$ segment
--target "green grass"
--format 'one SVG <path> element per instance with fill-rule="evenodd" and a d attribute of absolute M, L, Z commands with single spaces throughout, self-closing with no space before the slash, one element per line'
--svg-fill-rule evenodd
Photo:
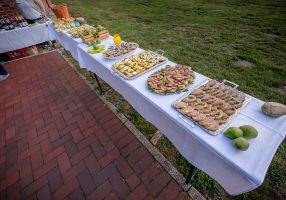
<path fill-rule="evenodd" d="M 54 0 L 55 3 L 64 2 L 68 3 L 72 15 L 85 17 L 89 23 L 98 23 L 108 28 L 112 34 L 119 33 L 124 41 L 136 41 L 142 48 L 152 50 L 163 49 L 169 59 L 178 63 L 190 65 L 194 70 L 217 80 L 227 79 L 235 82 L 240 85 L 239 89 L 262 100 L 280 102 L 286 104 L 285 94 L 278 93 L 275 88 L 286 86 L 286 0 L 259 0 L 255 1 L 245 0 L 152 0 L 69 0 Z M 263 185 L 254 191 L 235 197 L 229 197 L 216 182 L 201 172 L 195 177 L 194 186 L 207 196 L 216 199 L 286 199 L 286 143 L 284 142 L 278 150 L 271 164 Z M 116 93 L 112 91 L 108 97 L 149 139 L 156 129 L 146 121 Z M 183 157 L 177 153 L 173 146 L 167 139 L 162 139 L 158 145 L 159 149 L 175 164 L 182 173 L 186 173 L 187 163 Z M 243 59 L 254 63 L 253 67 L 247 68 L 236 66 L 232 62 Z"/>

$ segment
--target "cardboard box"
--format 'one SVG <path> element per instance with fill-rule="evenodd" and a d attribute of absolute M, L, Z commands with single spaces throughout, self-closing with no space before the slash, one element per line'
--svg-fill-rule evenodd
<path fill-rule="evenodd" d="M 39 53 L 38 50 L 37 46 L 35 45 L 25 48 L 25 50 L 29 56 L 37 55 Z"/>

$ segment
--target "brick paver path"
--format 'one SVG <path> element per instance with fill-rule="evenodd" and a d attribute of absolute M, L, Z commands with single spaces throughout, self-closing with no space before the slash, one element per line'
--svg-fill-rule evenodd
<path fill-rule="evenodd" d="M 5 81 L 0 83 L 0 199 L 73 199 L 77 200 L 84 199 L 165 199 L 188 199 L 187 195 L 176 183 L 159 165 L 150 154 L 134 136 L 88 87 L 57 52 L 50 53 L 13 62 L 5 65 L 12 75 Z"/>

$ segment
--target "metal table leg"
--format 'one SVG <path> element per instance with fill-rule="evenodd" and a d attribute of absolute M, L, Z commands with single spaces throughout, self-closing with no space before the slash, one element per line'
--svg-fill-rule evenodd
<path fill-rule="evenodd" d="M 191 182 L 196 174 L 198 170 L 196 167 L 191 164 L 189 164 L 189 167 L 188 172 L 186 176 L 186 182 L 187 184 Z"/>
<path fill-rule="evenodd" d="M 92 75 L 95 79 L 97 83 L 100 90 L 101 95 L 102 95 L 110 89 L 104 90 L 106 91 L 103 90 L 101 85 L 96 74 L 91 72 Z"/>
<path fill-rule="evenodd" d="M 68 51 L 64 48 L 65 53 L 68 55 Z"/>

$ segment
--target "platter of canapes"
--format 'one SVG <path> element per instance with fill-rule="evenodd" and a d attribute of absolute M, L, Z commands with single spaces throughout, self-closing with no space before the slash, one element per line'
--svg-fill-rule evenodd
<path fill-rule="evenodd" d="M 137 43 L 131 42 L 122 42 L 118 45 L 115 45 L 115 44 L 111 46 L 103 52 L 102 53 L 103 56 L 107 59 L 119 59 L 124 57 L 125 56 L 132 54 L 139 46 Z"/>
<path fill-rule="evenodd" d="M 71 34 L 72 37 L 74 38 L 78 38 L 84 33 L 82 32 L 95 30 L 95 27 L 85 24 L 79 27 L 75 27 L 71 29 L 70 29 L 68 33 Z"/>
<path fill-rule="evenodd" d="M 136 54 L 117 62 L 116 63 L 112 65 L 112 70 L 113 68 L 114 72 L 126 79 L 132 79 L 136 78 L 153 69 L 167 62 L 169 60 L 161 54 L 150 51 L 143 51 L 143 52 Z"/>
<path fill-rule="evenodd" d="M 180 65 L 173 66 L 167 65 L 166 67 L 159 70 L 150 75 L 147 80 L 147 85 L 149 89 L 155 93 L 161 94 L 165 94 L 180 93 L 187 90 L 188 86 L 193 82 L 194 78 L 194 74 L 190 66 Z"/>
<path fill-rule="evenodd" d="M 73 18 L 63 19 L 57 19 L 59 18 L 55 19 L 54 18 L 53 23 L 55 28 L 57 32 L 61 32 L 65 30 L 70 29 L 74 27 L 74 20 Z"/>
<path fill-rule="evenodd" d="M 233 88 L 225 84 L 228 83 L 234 84 L 226 80 L 221 83 L 215 80 L 208 80 L 200 85 L 189 92 L 188 92 L 173 103 L 173 107 L 180 113 L 180 118 L 186 122 L 190 121 L 206 130 L 209 134 L 213 135 L 217 135 L 223 132 L 224 129 L 234 116 L 238 114 L 243 107 L 250 101 L 251 97 L 237 90 L 238 84 Z"/>

